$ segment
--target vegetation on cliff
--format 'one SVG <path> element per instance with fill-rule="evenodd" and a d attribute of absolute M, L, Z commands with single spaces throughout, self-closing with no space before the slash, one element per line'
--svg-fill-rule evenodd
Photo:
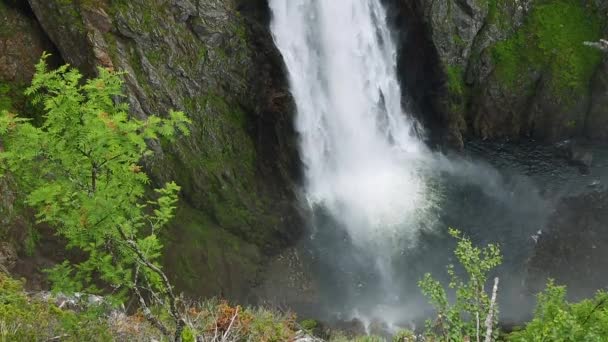
<path fill-rule="evenodd" d="M 444 92 L 435 98 L 442 111 L 447 113 L 446 122 L 450 134 L 462 148 L 463 136 L 497 139 L 506 138 L 511 139 L 530 138 L 551 142 L 574 137 L 603 139 L 605 130 L 590 122 L 604 123 L 606 119 L 605 106 L 605 63 L 600 52 L 585 44 L 586 41 L 596 41 L 606 34 L 608 23 L 605 14 L 607 3 L 603 1 L 577 0 L 549 0 L 527 1 L 486 0 L 482 1 L 422 1 L 428 8 L 423 15 L 430 18 L 429 30 L 443 75 Z"/>
<path fill-rule="evenodd" d="M 599 12 L 591 5 L 583 5 L 580 1 L 568 0 L 546 1 L 534 5 L 529 16 L 522 27 L 518 30 L 514 36 L 495 45 L 493 52 L 498 74 L 501 80 L 510 86 L 521 86 L 517 80 L 524 76 L 529 74 L 532 69 L 543 70 L 552 76 L 549 81 L 552 91 L 558 96 L 567 91 L 572 91 L 579 94 L 587 88 L 593 74 L 601 60 L 601 52 L 583 44 L 587 41 L 595 41 L 601 38 L 601 21 Z"/>

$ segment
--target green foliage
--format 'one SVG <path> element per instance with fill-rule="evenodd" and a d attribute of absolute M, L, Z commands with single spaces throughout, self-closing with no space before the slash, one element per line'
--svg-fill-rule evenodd
<path fill-rule="evenodd" d="M 305 319 L 307 320 L 303 320 L 300 324 L 302 328 L 303 329 L 311 333 L 316 329 L 318 328 L 318 323 L 316 320 L 312 319 Z"/>
<path fill-rule="evenodd" d="M 23 290 L 23 284 L 0 273 L 0 341 L 47 341 L 60 336 L 62 341 L 111 341 L 110 328 L 94 309 L 78 313 L 62 310 L 53 304 L 27 297 Z"/>
<path fill-rule="evenodd" d="M 415 342 L 417 339 L 414 333 L 410 330 L 404 330 L 402 329 L 397 332 L 394 336 L 392 340 L 394 342 Z"/>
<path fill-rule="evenodd" d="M 18 111 L 22 110 L 28 112 L 28 116 L 32 118 L 37 118 L 40 114 L 38 109 L 27 101 L 24 91 L 27 87 L 26 85 L 20 82 L 7 82 L 0 80 L 0 113 L 4 110 L 11 111 Z"/>
<path fill-rule="evenodd" d="M 516 342 L 555 341 L 553 342 L 604 341 L 608 340 L 608 293 L 601 291 L 592 300 L 584 300 L 578 303 L 570 303 L 566 301 L 566 288 L 562 286 L 556 286 L 550 281 L 546 290 L 538 295 L 538 302 L 534 317 L 523 330 L 514 332 L 509 335 L 508 340 Z"/>
<path fill-rule="evenodd" d="M 182 333 L 182 342 L 196 342 L 196 339 L 194 333 L 191 329 L 187 327 L 187 328 L 184 329 Z"/>
<path fill-rule="evenodd" d="M 459 231 L 450 228 L 450 234 L 459 241 L 454 253 L 467 276 L 466 282 L 458 276 L 454 265 L 447 266 L 447 272 L 450 277 L 449 288 L 455 291 L 455 303 L 450 303 L 447 292 L 439 281 L 435 280 L 429 273 L 418 283 L 422 291 L 437 311 L 438 316 L 435 322 L 427 321 L 427 335 L 438 341 L 461 341 L 477 334 L 477 320 L 483 322 L 490 312 L 490 299 L 485 289 L 489 272 L 503 262 L 499 246 L 491 244 L 483 248 L 475 247 L 469 239 L 461 235 Z M 484 336 L 486 331 L 482 331 L 479 336 Z"/>
<path fill-rule="evenodd" d="M 551 75 L 550 82 L 551 89 L 555 94 L 560 94 L 567 90 L 582 92 L 588 84 L 593 73 L 601 59 L 601 53 L 582 44 L 586 41 L 597 41 L 601 36 L 601 21 L 597 11 L 577 0 L 557 0 L 555 1 L 542 1 L 535 5 L 523 26 L 510 38 L 495 45 L 493 49 L 493 57 L 497 66 L 497 74 L 504 83 L 511 87 L 520 86 L 519 81 L 523 73 L 527 74 L 534 70 L 543 71 Z"/>
<path fill-rule="evenodd" d="M 26 120 L 4 110 L 0 116 L 0 135 L 6 151 L 0 152 L 0 170 L 10 172 L 16 179 L 20 189 L 27 194 L 26 203 L 36 210 L 37 220 L 54 226 L 58 234 L 66 239 L 69 248 L 74 248 L 87 256 L 75 266 L 65 261 L 48 272 L 56 291 L 98 293 L 104 287 L 112 287 L 115 294 L 123 294 L 134 285 L 134 269 L 142 257 L 152 261 L 158 260 L 162 246 L 157 235 L 172 217 L 180 188 L 172 182 L 155 191 L 154 199 L 145 201 L 145 194 L 149 179 L 140 166 L 143 157 L 153 154 L 150 148 L 152 142 L 161 138 L 172 140 L 178 133 L 187 134 L 189 120 L 180 112 L 171 112 L 166 120 L 152 115 L 144 120 L 129 118 L 127 105 L 115 100 L 123 98 L 121 74 L 99 68 L 99 77 L 84 81 L 78 70 L 63 66 L 55 70 L 47 70 L 46 54 L 36 67 L 36 75 L 25 93 L 44 106 L 44 122 L 38 128 Z M 147 267 L 142 267 L 140 276 L 162 291 L 159 276 Z M 136 250 L 141 251 L 143 255 L 138 257 Z"/>
<path fill-rule="evenodd" d="M 464 98 L 468 97 L 467 88 L 465 84 L 464 77 L 464 71 L 462 67 L 458 65 L 449 65 L 446 69 L 447 83 L 447 87 L 449 95 L 449 108 L 452 113 L 463 114 L 465 110 L 466 103 Z"/>
<path fill-rule="evenodd" d="M 60 336 L 60 340 L 69 342 L 92 341 L 149 341 L 153 340 L 166 341 L 167 339 L 159 336 L 154 327 L 138 312 L 131 316 L 123 315 L 111 316 L 108 311 L 109 307 L 103 305 L 90 307 L 78 312 L 58 307 L 52 302 L 28 296 L 23 289 L 23 284 L 0 273 L 0 341 L 49 341 Z M 260 308 L 244 308 L 231 306 L 226 303 L 212 299 L 207 301 L 193 303 L 185 308 L 187 324 L 181 334 L 182 342 L 193 342 L 200 338 L 206 341 L 258 342 L 281 342 L 294 340 L 294 316 Z M 166 325 L 170 325 L 172 319 L 167 315 L 160 314 L 156 316 Z M 153 311 L 166 311 L 157 306 Z"/>
<path fill-rule="evenodd" d="M 13 108 L 13 103 L 10 92 L 11 92 L 11 88 L 8 84 L 2 83 L 0 81 L 0 111 L 3 110 L 12 110 Z"/>
<path fill-rule="evenodd" d="M 463 71 L 462 67 L 458 66 L 448 66 L 446 73 L 447 75 L 448 89 L 450 93 L 456 95 L 461 96 L 464 94 L 465 88 L 463 76 L 464 71 Z"/>
<path fill-rule="evenodd" d="M 293 317 L 277 320 L 277 314 L 270 311 L 262 309 L 252 311 L 248 311 L 251 318 L 250 328 L 248 329 L 249 333 L 249 339 L 253 341 L 275 342 L 279 342 L 292 340 L 295 333 L 293 329 Z M 247 311 L 245 316 L 247 318 Z"/>

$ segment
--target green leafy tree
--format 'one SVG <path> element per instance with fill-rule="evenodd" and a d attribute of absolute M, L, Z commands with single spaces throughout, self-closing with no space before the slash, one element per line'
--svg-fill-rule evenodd
<path fill-rule="evenodd" d="M 592 299 L 585 300 L 574 304 L 566 302 L 566 288 L 562 286 L 557 286 L 550 280 L 546 290 L 538 295 L 537 307 L 532 321 L 527 324 L 525 329 L 511 333 L 507 340 L 517 342 L 534 342 L 538 341 L 569 342 L 587 341 L 592 342 L 608 341 L 608 293 L 601 291 Z"/>
<path fill-rule="evenodd" d="M 488 342 L 492 337 L 492 331 L 497 319 L 497 311 L 495 307 L 495 300 L 498 278 L 495 279 L 492 297 L 485 291 L 489 272 L 502 263 L 502 256 L 498 245 L 491 244 L 482 249 L 473 245 L 471 241 L 455 229 L 450 229 L 448 233 L 458 240 L 455 255 L 466 273 L 467 279 L 461 279 L 456 272 L 454 265 L 448 265 L 447 270 L 450 280 L 448 287 L 455 292 L 455 301 L 451 304 L 447 291 L 440 282 L 434 279 L 429 273 L 418 283 L 422 291 L 428 298 L 437 311 L 437 317 L 435 321 L 427 321 L 427 335 L 435 341 L 453 341 L 474 340 L 479 341 L 483 338 Z M 494 335 L 498 333 L 494 329 Z"/>
<path fill-rule="evenodd" d="M 173 139 L 179 134 L 187 134 L 189 121 L 183 113 L 171 111 L 165 120 L 154 115 L 142 120 L 131 118 L 122 92 L 123 84 L 121 74 L 98 68 L 98 77 L 85 80 L 78 71 L 66 65 L 54 70 L 49 70 L 45 61 L 48 55 L 44 55 L 36 67 L 36 74 L 26 93 L 34 103 L 44 107 L 43 123 L 37 128 L 28 120 L 4 110 L 0 116 L 0 171 L 9 172 L 16 180 L 25 197 L 26 204 L 35 209 L 37 219 L 55 228 L 57 234 L 65 239 L 67 247 L 78 251 L 78 263 L 65 262 L 48 271 L 55 290 L 65 292 L 112 293 L 114 297 L 123 298 L 129 293 L 137 294 L 144 312 L 166 335 L 170 330 L 154 317 L 148 307 L 150 299 L 155 299 L 167 308 L 175 321 L 176 339 L 180 338 L 184 323 L 179 313 L 177 299 L 167 278 L 158 263 L 162 246 L 158 236 L 160 231 L 173 217 L 180 188 L 174 182 L 154 191 L 154 196 L 146 196 L 150 180 L 141 167 L 142 159 L 151 154 L 150 143 L 159 139 Z"/>

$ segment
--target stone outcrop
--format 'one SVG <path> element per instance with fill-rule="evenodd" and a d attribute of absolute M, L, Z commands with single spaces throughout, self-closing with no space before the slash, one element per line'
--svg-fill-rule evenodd
<path fill-rule="evenodd" d="M 15 265 L 17 258 L 17 254 L 13 246 L 6 242 L 0 242 L 0 272 L 8 273 Z"/>
<path fill-rule="evenodd" d="M 0 3 L 0 110 L 14 110 L 23 111 L 28 105 L 23 92 L 33 77 L 35 65 L 44 51 L 55 53 L 54 46 L 33 15 L 29 10 L 28 6 L 18 1 L 8 0 Z M 59 64 L 58 58 L 54 58 L 49 61 L 53 64 Z"/>

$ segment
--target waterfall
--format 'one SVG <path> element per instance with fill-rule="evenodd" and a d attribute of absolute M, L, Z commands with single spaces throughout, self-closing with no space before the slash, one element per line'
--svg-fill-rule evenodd
<path fill-rule="evenodd" d="M 269 0 L 273 16 L 271 28 L 275 42 L 283 57 L 288 70 L 291 90 L 297 106 L 296 128 L 300 135 L 300 151 L 305 169 L 305 193 L 311 207 L 324 209 L 333 220 L 345 228 L 354 244 L 368 251 L 378 274 L 385 281 L 381 291 L 386 291 L 391 286 L 390 253 L 396 240 L 415 232 L 420 211 L 429 205 L 426 181 L 419 170 L 428 153 L 415 131 L 415 121 L 402 109 L 402 95 L 397 76 L 397 48 L 386 20 L 386 12 L 380 0 Z"/>

